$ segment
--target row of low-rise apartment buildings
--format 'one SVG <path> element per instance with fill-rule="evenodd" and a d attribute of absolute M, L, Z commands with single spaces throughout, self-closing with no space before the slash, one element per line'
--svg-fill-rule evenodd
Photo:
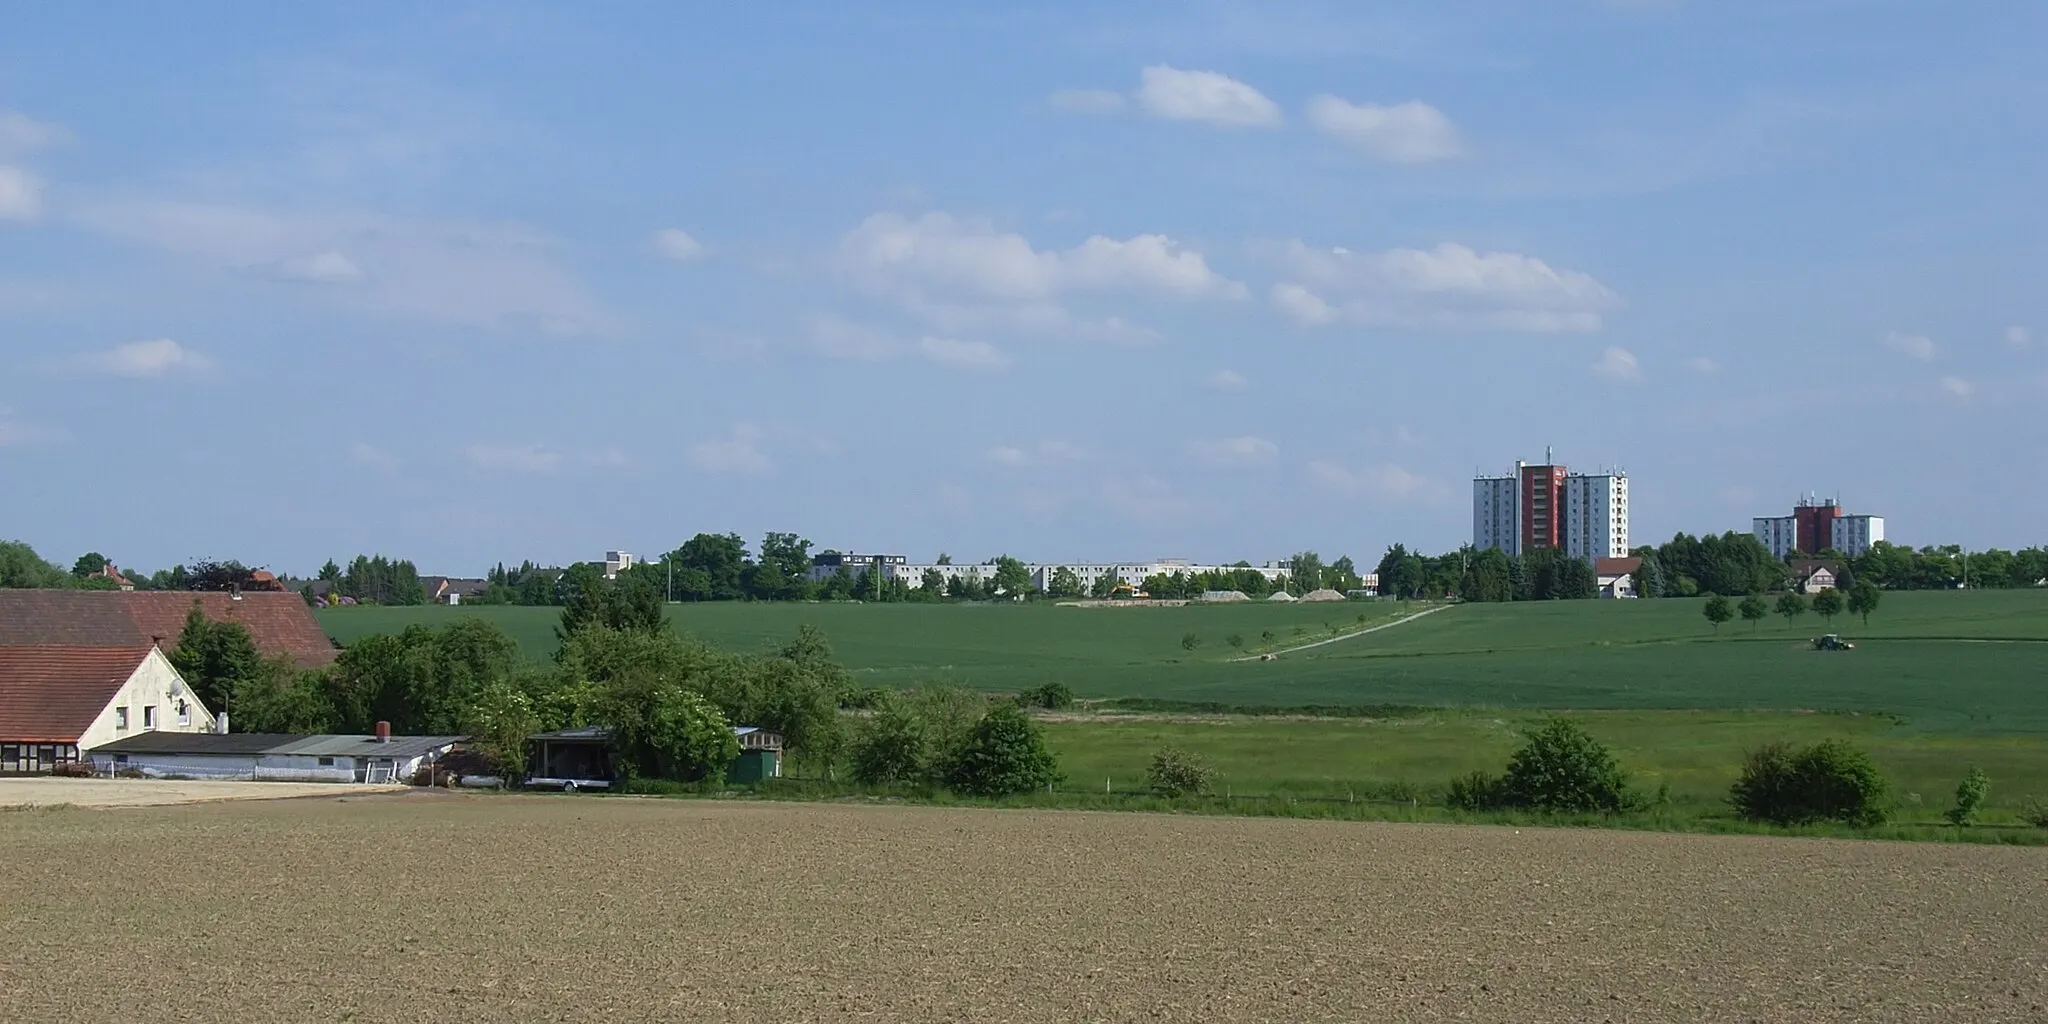
<path fill-rule="evenodd" d="M 1273 562 L 1254 567 L 1195 563 L 1180 559 L 1160 559 L 1146 562 L 1091 562 L 1024 564 L 1034 590 L 1049 592 L 1054 578 L 1062 568 L 1073 573 L 1083 593 L 1092 593 L 1105 577 L 1135 589 L 1151 576 L 1242 571 L 1248 569 L 1273 583 L 1289 573 L 1284 564 Z M 886 578 L 900 581 L 910 588 L 922 588 L 927 571 L 934 571 L 948 584 L 957 577 L 982 586 L 992 581 L 998 568 L 992 564 L 910 563 L 905 555 L 826 551 L 816 555 L 808 574 L 814 581 L 832 577 L 843 565 L 856 575 L 879 568 Z"/>
<path fill-rule="evenodd" d="M 1627 556 L 1629 549 L 1629 477 L 1621 470 L 1584 474 L 1570 472 L 1546 454 L 1545 464 L 1516 463 L 1514 472 L 1498 476 L 1477 475 L 1473 483 L 1473 545 L 1480 549 L 1496 548 L 1515 556 L 1549 548 L 1586 561 Z"/>

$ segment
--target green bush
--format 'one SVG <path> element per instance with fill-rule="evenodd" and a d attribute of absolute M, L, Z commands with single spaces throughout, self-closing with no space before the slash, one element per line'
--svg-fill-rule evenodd
<path fill-rule="evenodd" d="M 1628 777 L 1605 746 L 1592 739 L 1575 721 L 1554 717 L 1528 735 L 1525 744 L 1511 758 L 1499 790 L 1502 805 L 1552 812 L 1577 813 L 1615 813 L 1629 808 Z"/>
<path fill-rule="evenodd" d="M 856 782 L 871 785 L 886 785 L 920 782 L 928 777 L 930 766 L 927 762 L 925 730 L 915 711 L 892 693 L 879 700 L 853 743 L 850 772 Z"/>
<path fill-rule="evenodd" d="M 1988 795 L 1990 784 L 1989 776 L 1980 769 L 1973 767 L 1958 786 L 1955 805 L 1945 813 L 1945 817 L 1958 828 L 1969 824 Z"/>
<path fill-rule="evenodd" d="M 1787 826 L 1834 820 L 1860 828 L 1882 824 L 1889 814 L 1885 804 L 1886 782 L 1866 753 L 1842 740 L 1828 740 L 1800 751 L 1780 742 L 1755 750 L 1747 758 L 1741 775 L 1731 788 L 1730 802 L 1742 817 Z"/>
<path fill-rule="evenodd" d="M 2035 799 L 2028 801 L 2021 812 L 2021 817 L 2035 827 L 2039 828 L 2048 829 L 2048 803 Z"/>
<path fill-rule="evenodd" d="M 1210 789 L 1214 775 L 1213 769 L 1199 756 L 1174 747 L 1167 747 L 1156 752 L 1148 769 L 1147 778 L 1150 788 L 1163 796 L 1174 797 L 1206 793 Z"/>
<path fill-rule="evenodd" d="M 1074 695 L 1070 687 L 1061 682 L 1054 681 L 1026 690 L 1019 694 L 1019 703 L 1028 707 L 1036 707 L 1053 710 L 1069 707 L 1074 703 Z"/>
<path fill-rule="evenodd" d="M 1471 811 L 1480 811 L 1496 809 L 1503 805 L 1502 779 L 1498 776 L 1482 771 L 1474 771 L 1466 775 L 1453 778 L 1449 784 L 1446 796 L 1447 805 L 1456 809 Z"/>
<path fill-rule="evenodd" d="M 945 780 L 950 787 L 969 795 L 996 796 L 1024 793 L 1047 788 L 1061 780 L 1054 757 L 1045 749 L 1040 728 L 1014 704 L 1003 703 L 986 711 L 950 761 Z"/>

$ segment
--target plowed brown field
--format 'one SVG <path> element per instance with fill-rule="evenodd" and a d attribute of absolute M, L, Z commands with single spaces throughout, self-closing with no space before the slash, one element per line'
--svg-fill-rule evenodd
<path fill-rule="evenodd" d="M 262 1021 L 1396 1021 L 2048 1021 L 2048 852 L 2035 849 L 1157 816 L 551 797 L 416 795 L 150 809 L 0 813 L 0 1005 L 11 1020 Z"/>

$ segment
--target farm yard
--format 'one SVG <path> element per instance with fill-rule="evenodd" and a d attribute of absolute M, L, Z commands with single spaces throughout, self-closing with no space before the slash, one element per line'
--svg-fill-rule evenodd
<path fill-rule="evenodd" d="M 2037 849 L 1666 835 L 1608 831 L 1354 824 L 1152 815 L 589 798 L 410 795 L 102 812 L 66 810 L 0 814 L 0 841 L 11 853 L 0 917 L 10 935 L 77 935 L 79 942 L 12 942 L 0 949 L 0 987 L 20 1020 L 91 1017 L 110 976 L 152 978 L 147 1017 L 158 1020 L 954 1020 L 1793 1021 L 2042 1020 L 2048 1008 L 2038 929 L 2048 909 Z"/>

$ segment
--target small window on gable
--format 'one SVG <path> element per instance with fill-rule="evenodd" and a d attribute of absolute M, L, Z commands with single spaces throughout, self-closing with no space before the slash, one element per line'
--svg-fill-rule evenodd
<path fill-rule="evenodd" d="M 128 728 L 129 709 L 124 706 L 115 708 L 115 729 L 122 730 Z"/>

